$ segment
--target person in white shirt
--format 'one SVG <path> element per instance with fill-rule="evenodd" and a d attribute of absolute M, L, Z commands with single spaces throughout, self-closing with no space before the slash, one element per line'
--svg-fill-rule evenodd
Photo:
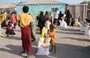
<path fill-rule="evenodd" d="M 57 8 L 55 8 L 55 12 L 54 19 L 54 25 L 58 25 L 59 19 L 58 21 L 59 13 L 59 9 Z"/>
<path fill-rule="evenodd" d="M 67 24 L 64 20 L 64 19 L 66 15 L 64 14 L 63 18 L 62 16 L 62 21 L 60 21 L 60 27 L 63 28 L 67 28 Z"/>

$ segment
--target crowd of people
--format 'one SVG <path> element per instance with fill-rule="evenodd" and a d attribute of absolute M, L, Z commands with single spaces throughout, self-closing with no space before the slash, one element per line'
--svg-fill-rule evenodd
<path fill-rule="evenodd" d="M 38 40 L 38 50 L 36 54 L 39 55 L 48 55 L 51 53 L 48 51 L 53 51 L 53 49 L 55 53 L 56 51 L 55 40 L 56 38 L 55 33 L 55 29 L 54 25 L 51 21 L 51 16 L 48 15 L 50 15 L 46 10 L 45 16 L 42 11 L 38 17 L 37 15 L 38 25 L 39 29 L 40 27 L 40 36 Z M 32 27 L 33 21 L 33 17 L 29 14 L 28 13 L 29 9 L 28 6 L 24 6 L 22 10 L 23 10 L 23 13 L 18 16 L 18 25 L 20 26 L 21 30 L 21 37 L 22 41 L 23 53 L 26 53 L 27 54 L 27 58 L 29 57 L 32 50 L 32 44 L 33 40 L 32 39 L 36 40 L 37 39 L 32 37 L 35 37 L 33 31 L 32 33 L 32 29 L 33 25 Z M 51 45 L 51 49 L 49 48 Z"/>
<path fill-rule="evenodd" d="M 0 14 L 0 28 L 6 27 L 6 30 L 5 34 L 7 34 L 7 37 L 11 37 L 8 35 L 15 35 L 14 28 L 16 27 L 17 21 L 17 16 L 15 11 L 14 10 L 11 14 L 9 10 L 6 11 L 2 11 Z M 3 33 L 0 31 L 1 36 L 3 36 Z"/>
<path fill-rule="evenodd" d="M 35 31 L 33 31 L 34 27 L 33 24 L 33 20 L 34 22 L 32 15 L 31 16 L 28 12 L 29 10 L 28 6 L 24 6 L 22 9 L 23 13 L 22 13 L 18 15 L 17 15 L 15 11 L 10 13 L 10 11 L 9 10 L 1 12 L 0 15 L 0 28 L 4 28 L 5 27 L 6 32 L 5 30 L 6 37 L 10 39 L 11 37 L 9 36 L 14 35 L 15 35 L 15 31 L 14 30 L 16 27 L 17 24 L 19 26 L 21 30 L 21 34 L 22 46 L 23 49 L 22 54 L 25 53 L 27 54 L 27 58 L 29 58 L 30 55 L 32 50 L 32 42 L 36 40 L 35 33 Z M 47 15 L 50 15 L 47 11 L 44 17 L 43 15 L 42 17 L 43 13 L 42 11 L 40 14 L 42 16 L 37 16 L 37 19 L 39 23 L 38 22 L 38 27 L 40 27 L 40 37 L 38 41 L 38 48 L 37 55 L 49 55 L 49 47 L 51 44 L 51 50 L 50 48 L 51 52 L 54 48 L 56 51 L 55 42 L 55 27 L 54 26 L 49 19 L 51 17 Z M 5 36 L 1 31 L 0 29 L 0 35 L 1 37 Z M 45 21 L 42 20 L 45 18 Z"/>
<path fill-rule="evenodd" d="M 36 18 L 38 22 L 38 25 L 37 25 L 39 28 L 40 32 L 40 36 L 38 40 L 38 50 L 36 54 L 39 55 L 49 55 L 51 51 L 52 52 L 56 53 L 56 47 L 55 43 L 56 37 L 56 33 L 55 31 L 57 26 L 60 26 L 62 28 L 67 28 L 67 25 L 76 26 L 74 27 L 80 26 L 84 26 L 86 23 L 86 21 L 85 21 L 82 23 L 77 20 L 79 19 L 74 20 L 72 17 L 72 15 L 71 15 L 69 10 L 65 10 L 67 11 L 63 14 L 61 11 L 60 12 L 58 8 L 52 8 L 52 11 L 50 12 L 46 11 L 45 14 L 42 10 L 40 13 Z M 35 34 L 36 31 L 33 29 L 35 29 L 33 23 L 34 25 L 34 21 L 32 15 L 31 15 L 28 13 L 29 9 L 29 7 L 28 6 L 24 6 L 22 9 L 23 13 L 22 13 L 18 15 L 17 16 L 16 11 L 10 13 L 10 12 L 9 10 L 1 12 L 0 15 L 0 28 L 7 27 L 5 28 L 6 30 L 5 34 L 6 33 L 8 38 L 10 38 L 10 35 L 15 35 L 15 31 L 14 30 L 16 27 L 17 24 L 19 26 L 21 30 L 21 34 L 22 46 L 23 50 L 22 53 L 26 53 L 27 54 L 27 58 L 29 58 L 32 50 L 32 42 L 36 40 L 37 38 Z M 1 32 L 1 28 L 0 31 L 0 36 L 4 37 L 3 36 L 3 33 Z"/>

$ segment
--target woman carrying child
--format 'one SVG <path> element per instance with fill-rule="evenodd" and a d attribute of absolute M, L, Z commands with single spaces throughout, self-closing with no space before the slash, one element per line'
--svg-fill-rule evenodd
<path fill-rule="evenodd" d="M 38 44 L 38 48 L 37 55 L 49 55 L 50 53 L 49 52 L 50 40 L 49 33 L 47 25 L 47 22 L 46 22 L 44 27 L 43 27 L 42 31 Z"/>

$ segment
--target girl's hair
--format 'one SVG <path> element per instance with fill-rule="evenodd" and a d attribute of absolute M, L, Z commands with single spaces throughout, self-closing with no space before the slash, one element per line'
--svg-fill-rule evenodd
<path fill-rule="evenodd" d="M 55 27 L 54 28 L 54 24 L 51 24 L 50 27 L 50 32 L 52 32 L 53 31 Z"/>

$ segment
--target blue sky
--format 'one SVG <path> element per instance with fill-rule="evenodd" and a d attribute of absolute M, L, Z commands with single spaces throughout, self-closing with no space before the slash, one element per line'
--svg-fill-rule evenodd
<path fill-rule="evenodd" d="M 86 1 L 84 0 L 57 0 L 64 3 L 73 4 L 77 4 L 81 2 L 82 1 Z M 21 1 L 31 1 L 29 0 L 0 0 L 0 4 L 3 3 L 19 3 Z"/>

